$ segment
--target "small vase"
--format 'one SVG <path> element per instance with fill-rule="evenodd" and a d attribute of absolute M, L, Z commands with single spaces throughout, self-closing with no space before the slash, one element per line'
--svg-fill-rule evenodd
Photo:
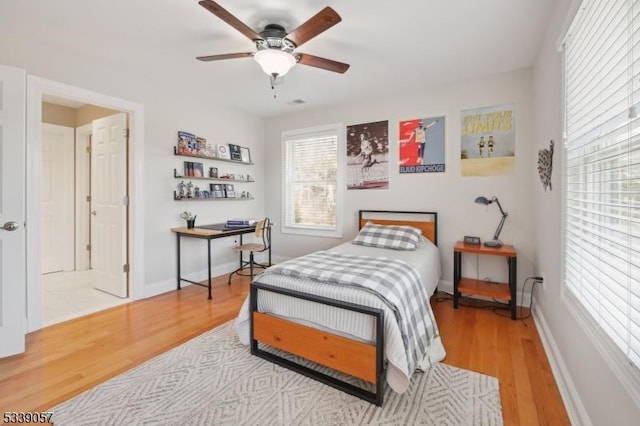
<path fill-rule="evenodd" d="M 195 226 L 195 220 L 197 216 L 194 216 L 193 218 L 185 220 L 187 221 L 187 228 L 189 229 L 193 229 Z"/>

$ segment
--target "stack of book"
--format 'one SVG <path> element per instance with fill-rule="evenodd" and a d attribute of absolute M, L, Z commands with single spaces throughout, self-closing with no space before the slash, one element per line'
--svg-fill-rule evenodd
<path fill-rule="evenodd" d="M 256 221 L 251 219 L 232 219 L 226 221 L 226 225 L 224 225 L 228 228 L 242 228 L 251 227 L 255 225 Z"/>

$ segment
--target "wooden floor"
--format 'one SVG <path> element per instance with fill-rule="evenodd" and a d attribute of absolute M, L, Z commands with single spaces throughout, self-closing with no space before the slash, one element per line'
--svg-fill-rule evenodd
<path fill-rule="evenodd" d="M 226 276 L 215 279 L 213 301 L 206 300 L 206 289 L 195 286 L 120 306 L 85 317 L 52 326 L 27 335 L 27 353 L 0 360 L 0 411 L 44 411 L 69 398 L 235 317 L 248 291 L 247 278 L 236 277 L 232 286 L 226 286 Z M 569 421 L 534 324 L 532 319 L 513 321 L 488 309 L 463 307 L 453 311 L 451 302 L 438 295 L 431 300 L 447 354 L 444 363 L 494 376 L 499 379 L 505 425 L 570 425 Z"/>

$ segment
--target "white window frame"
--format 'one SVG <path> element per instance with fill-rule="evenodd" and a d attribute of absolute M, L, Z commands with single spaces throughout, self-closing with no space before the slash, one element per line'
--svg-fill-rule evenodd
<path fill-rule="evenodd" d="M 342 238 L 343 232 L 344 189 L 345 147 L 345 136 L 344 125 L 337 123 L 288 131 L 282 132 L 282 169 L 283 173 L 282 184 L 282 206 L 281 210 L 282 222 L 281 233 L 321 237 L 338 238 Z M 291 179 L 287 166 L 287 142 L 297 139 L 301 139 L 316 136 L 320 137 L 329 134 L 335 135 L 337 139 L 337 158 L 336 191 L 336 225 L 334 229 L 325 229 L 314 227 L 287 224 L 286 218 L 287 208 L 290 201 L 290 190 L 291 186 L 289 183 Z"/>
<path fill-rule="evenodd" d="M 615 376 L 627 391 L 633 401 L 640 408 L 640 369 L 631 362 L 627 356 L 616 344 L 613 340 L 601 327 L 597 321 L 568 286 L 564 278 L 565 270 L 567 263 L 567 257 L 565 252 L 567 223 L 566 218 L 568 203 L 566 190 L 568 184 L 567 172 L 568 160 L 566 144 L 567 136 L 565 131 L 565 146 L 561 173 L 562 177 L 562 210 L 561 214 L 562 242 L 562 278 L 561 299 L 563 304 L 567 310 L 574 318 L 585 333 L 597 351 L 604 359 L 613 372 Z M 566 130 L 566 104 L 567 100 L 566 87 L 566 55 L 563 55 L 563 107 L 565 128 Z M 571 31 L 571 25 L 566 25 L 565 30 L 565 35 L 562 42 L 557 43 L 559 50 L 563 50 L 564 42 Z M 573 12 L 578 12 L 573 21 L 580 19 L 583 7 L 579 12 L 577 6 Z M 577 1 L 581 6 L 586 2 Z"/>

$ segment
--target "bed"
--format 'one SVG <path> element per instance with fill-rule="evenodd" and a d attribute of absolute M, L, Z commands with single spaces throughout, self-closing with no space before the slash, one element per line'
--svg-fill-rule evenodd
<path fill-rule="evenodd" d="M 437 244 L 437 212 L 404 212 L 373 210 L 360 210 L 359 215 L 359 233 L 353 240 L 328 250 L 313 253 L 271 267 L 255 278 L 237 319 L 236 326 L 241 343 L 250 344 L 252 353 L 381 406 L 386 383 L 395 392 L 402 393 L 407 390 L 412 375 L 415 371 L 428 369 L 431 364 L 443 360 L 445 353 L 429 303 L 429 296 L 435 292 L 440 276 L 440 259 Z M 272 347 L 360 380 L 348 380 L 275 352 Z"/>

